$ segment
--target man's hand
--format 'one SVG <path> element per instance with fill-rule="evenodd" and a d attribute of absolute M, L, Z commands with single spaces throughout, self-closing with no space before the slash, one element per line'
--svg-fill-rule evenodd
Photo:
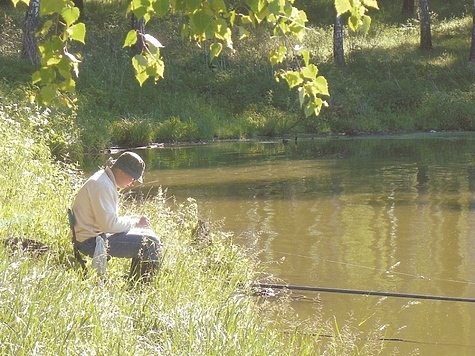
<path fill-rule="evenodd" d="M 150 222 L 148 217 L 146 216 L 132 216 L 132 221 L 137 228 L 145 228 L 150 226 Z"/>

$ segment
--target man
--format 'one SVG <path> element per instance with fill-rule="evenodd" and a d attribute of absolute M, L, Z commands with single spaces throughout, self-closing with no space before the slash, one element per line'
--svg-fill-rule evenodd
<path fill-rule="evenodd" d="M 158 267 L 161 254 L 161 244 L 159 238 L 149 229 L 149 219 L 145 216 L 120 216 L 118 212 L 119 196 L 117 189 L 122 189 L 133 186 L 136 181 L 143 183 L 142 176 L 146 165 L 140 156 L 132 152 L 125 152 L 112 162 L 112 166 L 99 170 L 87 180 L 77 193 L 73 206 L 76 223 L 75 227 L 77 248 L 83 253 L 91 257 L 93 256 L 96 244 L 96 237 L 100 235 L 104 238 L 109 256 L 124 258 L 132 258 L 131 271 L 131 277 L 149 279 Z"/>

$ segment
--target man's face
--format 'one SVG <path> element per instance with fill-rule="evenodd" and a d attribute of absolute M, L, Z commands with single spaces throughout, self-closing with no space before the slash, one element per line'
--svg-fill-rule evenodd
<path fill-rule="evenodd" d="M 116 184 L 118 188 L 123 189 L 128 187 L 132 187 L 135 183 L 136 180 L 132 177 L 123 171 L 122 170 L 118 170 L 118 173 L 116 177 L 115 175 Z"/>

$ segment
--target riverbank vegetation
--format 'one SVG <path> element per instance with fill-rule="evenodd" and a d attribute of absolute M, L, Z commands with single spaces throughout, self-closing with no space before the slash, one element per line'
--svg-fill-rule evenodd
<path fill-rule="evenodd" d="M 474 65 L 468 61 L 472 20 L 469 4 L 451 1 L 431 1 L 433 51 L 419 50 L 419 30 L 417 13 L 411 17 L 401 15 L 401 3 L 380 0 L 380 9 L 369 12 L 373 19 L 369 34 L 365 37 L 345 30 L 344 37 L 346 67 L 336 65 L 333 60 L 333 2 L 328 0 L 315 3 L 302 0 L 297 5 L 307 11 L 310 20 L 306 44 L 311 50 L 312 59 L 330 83 L 329 107 L 323 109 L 319 117 L 305 118 L 299 105 L 297 95 L 283 83 L 274 81 L 274 71 L 267 59 L 267 44 L 275 40 L 263 29 L 257 30 L 246 39 L 235 43 L 236 53 L 225 53 L 210 63 L 206 49 L 181 40 L 179 35 L 182 21 L 177 15 L 151 20 L 146 29 L 163 43 L 162 55 L 166 65 L 165 78 L 157 83 L 147 82 L 141 87 L 137 84 L 130 62 L 130 51 L 122 45 L 131 22 L 125 18 L 126 1 L 86 2 L 84 20 L 87 25 L 86 45 L 78 45 L 77 50 L 83 55 L 77 87 L 78 107 L 72 122 L 80 131 L 81 150 L 96 151 L 112 145 L 139 146 L 155 142 L 168 142 L 250 138 L 258 136 L 278 136 L 297 133 L 316 134 L 411 132 L 423 130 L 473 130 L 475 126 Z M 3 4 L 5 11 L 1 24 L 2 34 L 0 63 L 1 93 L 16 91 L 19 103 L 30 98 L 31 65 L 19 59 L 23 13 Z M 289 67 L 296 66 L 297 58 L 285 64 Z M 297 43 L 288 42 L 287 47 L 295 47 Z M 67 110 L 59 115 L 70 115 Z"/>

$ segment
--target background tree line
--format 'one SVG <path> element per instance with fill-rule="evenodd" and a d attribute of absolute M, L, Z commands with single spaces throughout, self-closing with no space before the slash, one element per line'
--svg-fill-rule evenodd
<path fill-rule="evenodd" d="M 126 3 L 107 4 L 91 0 L 85 2 L 82 18 L 88 29 L 85 43 L 71 43 L 69 54 L 82 53 L 77 84 L 78 105 L 70 117 L 81 132 L 81 140 L 85 150 L 96 150 L 112 145 L 143 145 L 152 142 L 194 141 L 218 138 L 242 138 L 291 134 L 396 132 L 426 130 L 472 130 L 474 116 L 472 90 L 473 74 L 468 57 L 472 28 L 472 3 L 429 0 L 433 50 L 421 50 L 420 3 L 415 2 L 413 16 L 402 13 L 404 1 L 379 0 L 379 10 L 373 9 L 368 12 L 372 19 L 371 26 L 365 37 L 363 24 L 356 32 L 349 29 L 349 12 L 340 17 L 344 65 L 337 65 L 334 48 L 337 16 L 333 0 L 312 1 L 298 0 L 294 5 L 308 13 L 307 34 L 303 42 L 289 36 L 273 36 L 272 27 L 260 26 L 249 32 L 246 38 L 233 43 L 235 51 L 223 49 L 217 57 L 210 58 L 212 40 L 204 40 L 201 47 L 181 38 L 180 33 L 187 18 L 174 14 L 149 20 L 142 32 L 152 34 L 165 45 L 160 51 L 165 65 L 164 77 L 156 84 L 151 80 L 138 85 L 130 60 L 134 54 L 130 47 L 123 48 L 125 36 L 132 27 L 131 13 L 125 18 Z M 16 11 L 3 0 L 3 7 L 7 10 L 3 19 L 0 63 L 5 93 L 17 91 L 26 85 L 25 98 L 29 98 L 34 87 L 29 84 L 35 68 L 19 57 L 24 23 L 27 6 L 18 4 Z M 328 107 L 324 107 L 318 117 L 304 115 L 300 106 L 298 87 L 290 89 L 285 81 L 276 82 L 273 74 L 285 71 L 295 72 L 306 65 L 300 47 L 310 49 L 309 63 L 319 67 L 317 76 L 324 75 L 329 83 Z M 282 63 L 269 63 L 268 51 L 281 45 L 286 47 L 287 52 Z M 59 151 L 65 144 L 54 137 L 53 147 Z M 63 123 L 63 132 L 72 125 Z"/>

